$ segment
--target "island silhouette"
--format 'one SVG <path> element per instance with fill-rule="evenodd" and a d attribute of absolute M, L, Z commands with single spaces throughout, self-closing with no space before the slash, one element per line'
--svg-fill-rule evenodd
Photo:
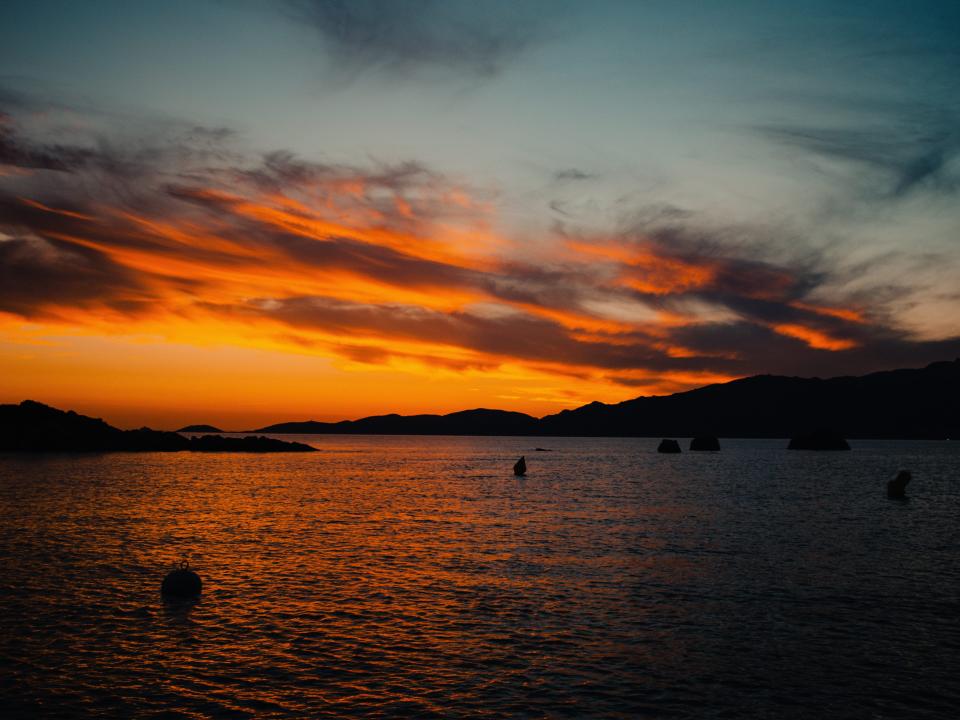
<path fill-rule="evenodd" d="M 224 431 L 212 425 L 200 424 L 196 425 L 190 425 L 182 427 L 175 431 L 179 433 L 223 433 Z"/>

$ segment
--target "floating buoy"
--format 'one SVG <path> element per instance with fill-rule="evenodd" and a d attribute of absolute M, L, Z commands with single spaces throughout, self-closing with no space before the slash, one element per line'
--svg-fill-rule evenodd
<path fill-rule="evenodd" d="M 182 560 L 176 569 L 170 572 L 162 581 L 161 590 L 162 596 L 169 598 L 186 599 L 199 597 L 202 590 L 202 581 L 197 574 L 189 569 L 189 564 L 186 560 Z"/>
<path fill-rule="evenodd" d="M 525 456 L 521 456 L 521 457 L 515 464 L 513 469 L 516 476 L 522 476 L 526 474 L 526 469 Z"/>
<path fill-rule="evenodd" d="M 906 499 L 905 491 L 906 485 L 911 481 L 912 477 L 910 471 L 901 470 L 895 479 L 887 482 L 887 494 L 889 498 L 898 499 Z"/>

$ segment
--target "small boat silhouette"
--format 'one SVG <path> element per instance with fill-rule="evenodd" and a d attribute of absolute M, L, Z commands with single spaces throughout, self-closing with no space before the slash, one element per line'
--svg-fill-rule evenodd
<path fill-rule="evenodd" d="M 521 456 L 521 457 L 515 464 L 513 468 L 514 474 L 518 476 L 522 476 L 526 474 L 526 469 L 525 456 Z"/>

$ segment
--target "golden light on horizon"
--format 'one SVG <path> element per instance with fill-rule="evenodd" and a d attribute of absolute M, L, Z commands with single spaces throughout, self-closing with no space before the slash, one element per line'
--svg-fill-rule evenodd
<path fill-rule="evenodd" d="M 540 236 L 535 246 L 553 253 L 536 264 L 523 240 L 498 229 L 494 207 L 455 184 L 418 172 L 405 182 L 328 171 L 278 187 L 257 182 L 163 186 L 163 194 L 141 207 L 121 207 L 101 198 L 67 205 L 21 194 L 16 201 L 28 234 L 17 241 L 17 262 L 67 280 L 69 293 L 25 290 L 22 310 L 0 310 L 0 337 L 7 349 L 0 360 L 2 400 L 36 399 L 137 423 L 136 418 L 167 426 L 198 421 L 250 426 L 294 418 L 336 420 L 387 412 L 447 412 L 476 407 L 495 407 L 541 415 L 596 400 L 615 402 L 642 394 L 665 394 L 742 376 L 728 369 L 742 357 L 739 347 L 707 347 L 690 334 L 750 320 L 726 296 L 774 304 L 800 316 L 791 321 L 754 323 L 814 349 L 837 353 L 858 346 L 838 333 L 865 322 L 859 311 L 796 300 L 791 273 L 774 266 L 678 251 L 648 238 Z"/>

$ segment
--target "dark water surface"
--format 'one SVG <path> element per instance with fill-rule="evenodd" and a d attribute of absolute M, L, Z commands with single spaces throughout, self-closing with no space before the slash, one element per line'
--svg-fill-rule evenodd
<path fill-rule="evenodd" d="M 310 455 L 118 454 L 49 457 L 0 455 L 0 717 L 569 717 L 960 718 L 960 443 L 857 442 L 850 454 L 787 452 L 783 441 L 725 441 L 722 454 L 658 455 L 655 439 L 571 439 L 311 436 L 302 439 L 322 449 Z M 206 581 L 202 599 L 193 606 L 164 606 L 158 594 L 160 579 L 185 554 Z M 886 499 L 883 484 L 903 467 L 914 471 L 907 503 Z M 529 476 L 517 480 L 510 469 L 520 453 L 528 456 Z"/>

